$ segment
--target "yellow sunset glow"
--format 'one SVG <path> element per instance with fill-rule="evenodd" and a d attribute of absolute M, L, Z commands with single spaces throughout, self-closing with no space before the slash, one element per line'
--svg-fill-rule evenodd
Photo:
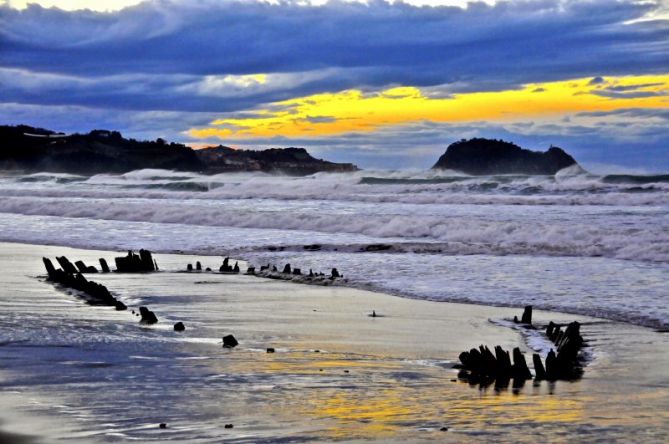
<path fill-rule="evenodd" d="M 223 118 L 215 120 L 208 127 L 189 129 L 189 135 L 198 138 L 246 138 L 279 136 L 290 137 L 314 137 L 356 132 L 370 132 L 385 126 L 399 125 L 426 121 L 443 123 L 450 122 L 473 122 L 478 121 L 511 122 L 529 118 L 555 118 L 577 112 L 610 111 L 626 108 L 669 108 L 669 74 L 654 76 L 607 77 L 596 83 L 587 78 L 545 83 L 528 84 L 518 89 L 489 92 L 462 93 L 444 97 L 431 97 L 430 91 L 409 86 L 397 87 L 374 93 L 365 93 L 355 89 L 332 93 L 317 94 L 273 103 L 269 109 L 252 110 L 248 118 Z"/>

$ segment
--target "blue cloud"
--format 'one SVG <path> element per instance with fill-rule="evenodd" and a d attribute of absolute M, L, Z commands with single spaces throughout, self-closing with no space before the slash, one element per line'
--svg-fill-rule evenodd
<path fill-rule="evenodd" d="M 669 50 L 669 20 L 643 18 L 662 8 L 662 1 L 606 1 L 521 0 L 494 4 L 472 3 L 467 7 L 417 7 L 398 2 L 371 1 L 367 4 L 332 1 L 322 6 L 302 6 L 288 0 L 273 4 L 263 2 L 202 0 L 195 2 L 163 0 L 146 2 L 111 14 L 86 11 L 69 12 L 32 6 L 21 11 L 0 5 L 0 120 L 5 123 L 30 123 L 68 132 L 102 128 L 118 129 L 133 137 L 187 141 L 186 128 L 204 125 L 224 113 L 229 116 L 292 97 L 356 87 L 368 93 L 396 85 L 420 86 L 429 97 L 446 97 L 463 92 L 503 90 L 527 83 L 589 77 L 602 96 L 630 97 L 648 92 L 606 84 L 606 76 L 666 73 Z M 474 136 L 503 137 L 533 148 L 545 148 L 552 143 L 563 145 L 583 161 L 619 160 L 624 163 L 669 168 L 666 116 L 661 110 L 629 110 L 615 114 L 582 113 L 552 124 L 520 123 L 500 126 L 482 122 L 459 125 L 421 123 L 364 134 L 349 134 L 328 138 L 233 140 L 225 143 L 256 146 L 304 145 L 340 161 L 358 161 L 364 166 L 429 166 L 451 141 Z M 267 83 L 255 82 L 237 76 L 267 72 Z M 328 116 L 310 116 L 311 123 L 327 122 Z M 625 117 L 633 120 L 627 127 L 619 127 Z"/>
<path fill-rule="evenodd" d="M 231 111 L 303 94 L 352 88 L 376 88 L 398 84 L 428 87 L 443 84 L 443 93 L 506 89 L 523 83 L 591 76 L 666 72 L 666 55 L 669 51 L 669 30 L 665 20 L 632 22 L 657 8 L 658 4 L 616 1 L 564 2 L 556 0 L 504 2 L 494 5 L 472 4 L 466 9 L 454 7 L 424 8 L 378 1 L 367 4 L 335 2 L 307 7 L 290 2 L 271 4 L 255 2 L 169 1 L 148 2 L 113 13 L 83 11 L 69 12 L 32 6 L 22 11 L 0 6 L 0 43 L 3 67 L 30 71 L 39 87 L 32 92 L 5 78 L 0 101 L 110 107 L 143 110 L 206 110 Z M 211 94 L 187 94 L 188 87 L 209 75 L 239 75 L 257 73 L 299 73 L 306 72 L 325 72 L 299 84 L 281 85 L 249 96 L 224 98 Z M 68 84 L 54 85 L 40 73 L 71 78 Z"/>
<path fill-rule="evenodd" d="M 618 116 L 627 118 L 644 119 L 654 118 L 669 121 L 669 109 L 632 108 L 626 108 L 609 111 L 581 112 L 576 114 L 577 117 L 605 117 Z"/>
<path fill-rule="evenodd" d="M 334 117 L 328 116 L 307 116 L 306 120 L 310 123 L 314 124 L 323 123 L 327 123 L 334 122 L 336 119 Z"/>

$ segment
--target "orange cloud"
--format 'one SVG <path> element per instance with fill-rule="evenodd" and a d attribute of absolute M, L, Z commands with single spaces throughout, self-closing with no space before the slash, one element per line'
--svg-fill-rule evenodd
<path fill-rule="evenodd" d="M 191 129 L 187 132 L 195 138 L 247 138 L 280 136 L 289 137 L 319 137 L 354 132 L 370 132 L 385 126 L 399 125 L 423 121 L 440 122 L 462 122 L 489 121 L 506 123 L 528 118 L 541 119 L 556 119 L 574 112 L 611 111 L 624 108 L 667 108 L 669 104 L 669 75 L 597 78 L 596 82 L 589 78 L 555 82 L 527 84 L 518 89 L 489 92 L 461 93 L 446 97 L 430 97 L 429 92 L 410 86 L 397 87 L 369 94 L 356 90 L 317 94 L 269 104 L 268 109 L 254 109 L 248 118 L 223 118 L 215 120 L 208 127 Z"/>

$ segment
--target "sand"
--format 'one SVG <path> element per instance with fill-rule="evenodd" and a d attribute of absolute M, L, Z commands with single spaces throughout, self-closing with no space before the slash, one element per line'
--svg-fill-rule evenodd
<path fill-rule="evenodd" d="M 89 277 L 106 285 L 132 309 L 147 304 L 161 319 L 155 327 L 141 327 L 132 313 L 87 305 L 75 296 L 43 282 L 42 256 L 63 255 L 95 265 L 100 256 L 110 261 L 117 253 L 19 244 L 0 244 L 0 371 L 3 409 L 4 431 L 39 436 L 45 441 L 64 440 L 69 442 L 160 441 L 221 442 L 356 440 L 484 442 L 512 442 L 613 441 L 664 442 L 669 434 L 669 336 L 645 328 L 597 319 L 536 310 L 535 322 L 580 320 L 592 359 L 581 381 L 528 383 L 520 389 L 482 389 L 457 380 L 457 370 L 452 368 L 460 351 L 485 343 L 531 352 L 520 332 L 497 324 L 522 312 L 522 300 L 516 309 L 415 300 L 339 287 L 314 287 L 241 275 L 183 273 L 187 263 L 201 260 L 204 267 L 218 268 L 221 258 L 172 255 L 156 255 L 161 273 L 133 275 L 102 274 Z M 233 333 L 241 344 L 232 351 L 221 348 L 221 336 Z M 172 324 L 183 320 L 186 332 L 172 332 Z M 380 317 L 369 317 L 373 309 Z"/>

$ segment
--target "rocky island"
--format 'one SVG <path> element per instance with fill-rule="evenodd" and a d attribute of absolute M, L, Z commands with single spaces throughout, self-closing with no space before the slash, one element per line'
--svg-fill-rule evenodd
<path fill-rule="evenodd" d="M 473 175 L 517 174 L 530 175 L 553 175 L 563 169 L 574 165 L 578 165 L 574 158 L 558 147 L 551 147 L 545 152 L 540 152 L 528 150 L 506 141 L 480 138 L 474 138 L 469 140 L 462 140 L 451 144 L 433 167 L 433 169 L 450 169 Z"/>
<path fill-rule="evenodd" d="M 12 126 L 0 126 L 0 169 L 33 172 L 47 171 L 87 175 L 106 173 L 121 173 L 148 168 L 198 172 L 208 174 L 255 171 L 293 175 L 306 175 L 318 172 L 344 172 L 357 170 L 356 165 L 330 162 L 312 157 L 304 148 L 278 148 L 263 150 L 241 150 L 220 146 L 196 150 L 183 144 L 167 142 L 160 138 L 154 141 L 140 141 L 124 138 L 118 131 L 94 130 L 86 134 L 65 134 L 25 125 Z"/>

